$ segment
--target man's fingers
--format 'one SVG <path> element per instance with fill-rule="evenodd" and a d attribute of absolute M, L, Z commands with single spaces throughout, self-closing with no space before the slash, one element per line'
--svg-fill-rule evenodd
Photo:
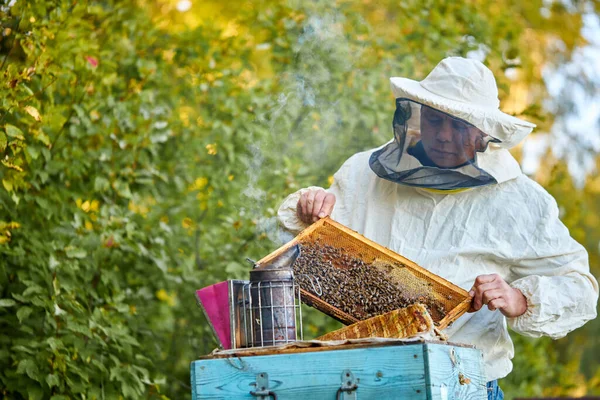
<path fill-rule="evenodd" d="M 469 293 L 469 294 L 473 296 L 472 307 L 476 312 L 484 305 L 483 298 L 483 294 L 485 291 L 498 288 L 498 283 L 502 281 L 497 274 L 491 274 L 487 275 L 481 275 L 476 278 L 473 287 Z"/>
<path fill-rule="evenodd" d="M 302 197 L 300 197 L 297 203 L 296 208 L 296 213 L 299 218 L 302 219 L 303 215 L 302 206 Z"/>
<path fill-rule="evenodd" d="M 311 219 L 308 206 L 308 199 L 310 192 L 305 192 L 301 197 L 299 201 L 300 208 L 301 212 L 300 216 L 299 214 L 301 220 L 306 223 L 311 223 Z"/>
<path fill-rule="evenodd" d="M 481 285 L 484 284 L 496 281 L 499 277 L 501 279 L 499 275 L 497 274 L 491 274 L 487 275 L 479 275 L 475 280 L 474 286 L 476 287 Z"/>
<path fill-rule="evenodd" d="M 330 214 L 335 202 L 335 196 L 321 189 L 322 190 L 311 190 L 302 194 L 297 204 L 297 213 L 299 218 L 304 222 L 309 224 L 316 221 L 324 213 L 323 217 Z"/>
<path fill-rule="evenodd" d="M 297 207 L 297 211 L 299 218 L 303 221 L 305 220 L 306 212 L 306 193 L 302 194 L 298 202 Z"/>
<path fill-rule="evenodd" d="M 481 305 L 480 303 L 478 304 L 473 300 L 470 307 L 469 312 L 475 312 L 480 310 L 481 309 Z"/>
<path fill-rule="evenodd" d="M 491 283 L 486 283 L 475 287 L 474 289 L 475 293 L 475 296 L 479 295 L 481 296 L 484 292 L 492 290 L 496 290 L 500 288 L 497 282 L 489 282 Z"/>
<path fill-rule="evenodd" d="M 473 295 L 473 307 L 476 311 L 480 309 L 485 303 L 483 297 L 485 292 L 490 290 L 494 290 L 498 289 L 496 282 L 490 282 L 486 283 L 476 286 L 472 289 Z"/>
<path fill-rule="evenodd" d="M 502 296 L 503 292 L 500 290 L 489 290 L 485 291 L 479 296 L 474 297 L 470 310 L 471 312 L 480 310 L 483 306 L 487 304 L 491 311 L 498 308 L 501 308 L 497 306 L 498 303 L 505 304 L 505 300 Z M 495 306 L 497 308 L 491 308 Z M 504 305 L 501 306 L 504 307 Z"/>
<path fill-rule="evenodd" d="M 477 311 L 479 310 L 476 310 L 473 302 L 472 301 L 468 310 L 469 313 L 472 313 Z"/>
<path fill-rule="evenodd" d="M 494 311 L 498 309 L 502 309 L 506 307 L 507 304 L 505 299 L 503 298 L 497 298 L 493 300 L 491 300 L 488 304 L 488 309 L 492 311 Z"/>
<path fill-rule="evenodd" d="M 496 299 L 501 298 L 504 292 L 499 289 L 495 289 L 497 290 L 488 290 L 484 292 L 482 296 L 482 300 L 483 304 L 488 304 L 492 301 Z"/>
<path fill-rule="evenodd" d="M 307 193 L 306 202 L 306 211 L 305 215 L 309 223 L 312 218 L 313 212 L 313 207 L 316 194 L 316 192 L 314 191 L 310 191 Z"/>
<path fill-rule="evenodd" d="M 472 287 L 469 292 L 468 294 L 471 298 L 471 302 L 469 308 L 467 312 L 471 313 L 476 311 L 474 308 L 473 299 L 475 292 L 475 291 L 474 287 Z"/>
<path fill-rule="evenodd" d="M 475 288 L 473 288 L 469 294 L 473 296 L 472 302 L 471 303 L 471 307 L 472 311 L 478 311 L 482 306 L 482 293 L 480 292 Z"/>
<path fill-rule="evenodd" d="M 324 198 L 324 200 L 321 208 L 318 215 L 319 218 L 323 218 L 331 214 L 333 210 L 335 203 L 336 199 L 334 194 L 331 193 L 327 193 Z"/>
<path fill-rule="evenodd" d="M 479 311 L 486 303 L 488 308 L 493 311 L 498 309 L 505 310 L 509 307 L 511 307 L 509 303 L 511 300 L 509 291 L 512 290 L 508 284 L 497 274 L 491 274 L 487 275 L 481 275 L 477 277 L 469 293 L 473 298 L 469 312 Z"/>
<path fill-rule="evenodd" d="M 313 211 L 312 209 L 311 218 L 314 223 L 318 218 L 318 214 L 320 214 L 320 211 L 324 202 L 324 200 L 327 194 L 326 192 L 321 190 L 317 192 L 314 198 Z"/>

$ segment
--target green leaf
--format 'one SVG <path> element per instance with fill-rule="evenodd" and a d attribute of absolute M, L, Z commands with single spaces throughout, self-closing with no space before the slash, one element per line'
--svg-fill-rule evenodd
<path fill-rule="evenodd" d="M 119 180 L 118 180 L 113 183 L 113 187 L 121 197 L 128 198 L 128 199 L 132 197 L 132 194 L 130 190 L 129 186 L 126 182 Z"/>
<path fill-rule="evenodd" d="M 50 209 L 48 200 L 42 197 L 37 197 L 35 200 L 36 202 L 42 209 L 46 210 Z"/>
<path fill-rule="evenodd" d="M 88 337 L 91 337 L 91 330 L 86 326 L 82 324 L 78 324 L 73 322 L 69 324 L 68 323 L 67 328 L 68 330 L 74 332 L 82 334 Z"/>
<path fill-rule="evenodd" d="M 15 300 L 11 299 L 0 299 L 0 307 L 12 307 L 16 305 L 17 303 Z"/>
<path fill-rule="evenodd" d="M 64 345 L 61 339 L 55 338 L 56 337 L 51 337 L 47 339 L 46 342 L 54 352 L 56 350 L 59 349 L 64 349 Z"/>
<path fill-rule="evenodd" d="M 66 255 L 68 258 L 72 258 L 81 259 L 86 257 L 87 256 L 87 252 L 83 249 L 78 248 L 73 246 L 69 246 L 65 248 Z"/>
<path fill-rule="evenodd" d="M 2 179 L 2 183 L 7 192 L 12 192 L 13 188 L 13 186 L 12 182 L 8 180 Z"/>
<path fill-rule="evenodd" d="M 16 314 L 17 317 L 20 323 L 24 323 L 22 322 L 31 314 L 33 310 L 31 307 L 23 306 L 24 307 L 20 307 Z"/>
<path fill-rule="evenodd" d="M 106 178 L 99 176 L 95 178 L 94 185 L 94 190 L 98 192 L 102 192 L 108 190 L 110 187 L 110 183 Z"/>
<path fill-rule="evenodd" d="M 30 384 L 27 386 L 28 400 L 42 400 L 44 395 L 43 389 L 39 386 L 35 384 Z"/>
<path fill-rule="evenodd" d="M 59 386 L 60 381 L 57 375 L 55 374 L 50 374 L 46 376 L 46 382 L 51 389 L 54 386 Z"/>
<path fill-rule="evenodd" d="M 31 157 L 34 161 L 35 160 L 39 157 L 40 153 L 38 149 L 36 147 L 29 145 L 26 149 L 28 153 Z"/>
<path fill-rule="evenodd" d="M 39 373 L 38 367 L 33 359 L 23 359 L 18 363 L 17 370 L 17 374 L 26 374 L 32 379 L 37 380 Z"/>
<path fill-rule="evenodd" d="M 23 132 L 18 128 L 12 125 L 6 123 L 5 128 L 6 134 L 10 137 L 24 141 L 25 137 L 23 136 Z"/>
<path fill-rule="evenodd" d="M 5 150 L 7 146 L 8 141 L 7 140 L 7 136 L 2 132 L 0 132 L 0 153 L 3 153 Z"/>
<path fill-rule="evenodd" d="M 14 352 L 20 351 L 28 354 L 36 354 L 37 352 L 35 349 L 21 345 L 16 345 L 18 346 L 14 346 L 10 349 Z"/>
<path fill-rule="evenodd" d="M 27 297 L 31 297 L 32 294 L 35 294 L 44 293 L 45 289 L 40 286 L 36 284 L 32 284 L 26 288 L 23 292 L 23 296 Z"/>
<path fill-rule="evenodd" d="M 46 133 L 42 132 L 39 132 L 36 137 L 37 140 L 41 142 L 47 146 L 50 146 L 51 142 L 49 137 Z"/>
<path fill-rule="evenodd" d="M 22 83 L 21 84 L 21 88 L 23 88 L 29 96 L 35 95 L 34 94 L 34 93 L 26 84 Z"/>

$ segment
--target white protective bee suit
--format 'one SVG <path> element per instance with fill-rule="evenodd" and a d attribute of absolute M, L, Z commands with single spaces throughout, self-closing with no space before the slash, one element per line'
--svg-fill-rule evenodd
<path fill-rule="evenodd" d="M 335 195 L 336 203 L 331 218 L 400 254 L 432 272 L 469 291 L 478 275 L 497 273 L 513 287 L 519 289 L 527 299 L 527 311 L 517 318 L 505 318 L 500 311 L 491 311 L 485 306 L 477 312 L 464 314 L 445 331 L 452 342 L 472 344 L 483 351 L 488 381 L 503 378 L 512 370 L 513 345 L 507 327 L 526 336 L 559 338 L 597 316 L 598 283 L 589 271 L 588 255 L 584 247 L 571 238 L 568 230 L 560 221 L 556 201 L 539 185 L 524 175 L 507 149 L 517 144 L 533 129 L 534 125 L 503 113 L 498 109 L 497 88 L 491 71 L 477 61 L 460 58 L 447 58 L 440 63 L 424 81 L 418 82 L 402 78 L 391 78 L 392 89 L 397 99 L 397 109 L 394 118 L 394 140 L 379 148 L 356 154 L 349 158 L 334 176 L 333 184 L 327 191 Z M 422 105 L 455 117 L 481 133 L 477 140 L 483 143 L 473 159 L 455 168 L 438 168 L 416 154 L 420 136 L 420 111 Z M 297 201 L 305 191 L 318 188 L 312 187 L 297 191 L 286 198 L 278 212 L 279 221 L 286 230 L 295 234 L 306 227 L 296 214 Z"/>

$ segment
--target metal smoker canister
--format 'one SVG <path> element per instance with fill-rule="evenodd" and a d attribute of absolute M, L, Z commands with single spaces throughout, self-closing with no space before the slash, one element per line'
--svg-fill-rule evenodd
<path fill-rule="evenodd" d="M 251 270 L 250 275 L 250 282 L 249 286 L 251 323 L 251 346 L 271 346 L 296 341 L 296 314 L 295 295 L 296 289 L 291 268 L 278 268 L 273 264 Z"/>

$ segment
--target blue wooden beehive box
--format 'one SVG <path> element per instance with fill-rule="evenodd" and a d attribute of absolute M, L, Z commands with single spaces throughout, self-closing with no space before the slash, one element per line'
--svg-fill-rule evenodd
<path fill-rule="evenodd" d="M 256 348 L 225 352 L 191 362 L 192 399 L 277 399 L 281 400 L 356 399 L 447 400 L 487 400 L 487 395 L 482 353 L 475 348 L 438 342 L 419 341 L 406 343 L 353 344 L 332 347 L 284 348 Z"/>

